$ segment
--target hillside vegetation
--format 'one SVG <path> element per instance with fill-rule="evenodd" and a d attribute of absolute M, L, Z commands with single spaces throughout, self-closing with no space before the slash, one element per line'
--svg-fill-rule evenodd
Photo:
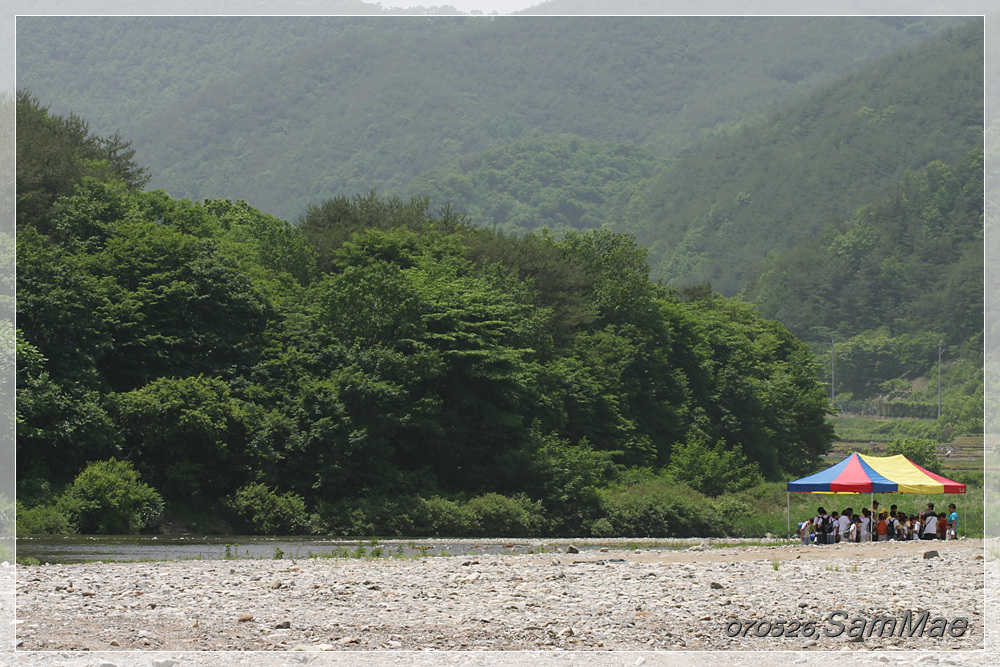
<path fill-rule="evenodd" d="M 599 534 L 639 529 L 621 513 L 638 501 L 614 490 L 641 480 L 650 503 L 682 502 L 666 489 L 680 484 L 689 498 L 740 491 L 763 480 L 808 472 L 832 443 L 825 396 L 810 350 L 783 327 L 733 298 L 672 293 L 649 281 L 645 253 L 630 238 L 607 231 L 517 237 L 474 227 L 450 211 L 430 213 L 425 200 L 367 197 L 342 198 L 313 209 L 299 228 L 231 199 L 194 203 L 140 188 L 126 143 L 115 147 L 97 170 L 87 147 L 107 143 L 21 93 L 18 134 L 60 160 L 30 163 L 17 176 L 38 184 L 71 163 L 76 190 L 21 220 L 18 237 L 18 491 L 25 510 L 55 526 L 136 526 L 136 516 L 95 517 L 92 494 L 111 478 L 134 491 L 150 529 L 163 511 L 212 511 L 251 531 L 278 525 L 255 517 L 261 506 L 289 510 L 279 530 L 357 531 L 356 515 L 409 503 L 442 521 L 435 533 L 463 532 L 445 521 L 451 509 L 529 521 L 516 529 L 534 534 Z"/>
<path fill-rule="evenodd" d="M 458 159 L 534 135 L 573 134 L 596 142 L 637 145 L 662 159 L 671 159 L 711 134 L 726 133 L 755 115 L 772 110 L 901 47 L 918 43 L 957 20 L 930 17 L 892 24 L 871 18 L 715 18 L 651 17 L 285 18 L 207 18 L 28 17 L 18 20 L 18 81 L 61 113 L 75 112 L 89 119 L 100 134 L 120 131 L 133 140 L 139 162 L 152 168 L 152 185 L 180 198 L 235 197 L 287 220 L 301 216 L 310 204 L 371 189 L 401 194 L 414 177 Z"/>
<path fill-rule="evenodd" d="M 775 249 L 782 250 L 819 234 L 828 223 L 844 221 L 858 208 L 881 197 L 900 182 L 907 171 L 919 170 L 933 160 L 955 161 L 983 143 L 983 26 L 978 20 L 914 48 L 896 52 L 773 113 L 761 122 L 748 124 L 728 138 L 704 144 L 701 149 L 677 162 L 649 187 L 619 229 L 634 232 L 638 241 L 649 248 L 653 274 L 675 285 L 708 282 L 721 293 L 735 294 L 762 260 Z"/>
<path fill-rule="evenodd" d="M 982 21 L 973 21 L 932 37 L 948 21 L 847 19 L 817 21 L 565 19 L 434 18 L 273 23 L 260 19 L 178 22 L 84 19 L 80 38 L 63 19 L 24 25 L 63 45 L 18 60 L 38 86 L 17 93 L 17 395 L 19 520 L 31 532 L 117 527 L 143 531 L 181 518 L 207 530 L 454 535 L 705 535 L 757 530 L 749 514 L 786 479 L 813 471 L 835 447 L 834 423 L 852 443 L 903 444 L 928 456 L 945 443 L 973 441 L 983 426 L 983 283 Z M 40 90 L 60 100 L 87 100 L 112 124 L 116 97 L 128 98 L 132 144 L 114 129 L 93 131 L 84 117 L 52 110 Z M 191 76 L 173 75 L 186 50 L 207 59 L 227 42 L 233 54 Z M 161 40 L 142 57 L 150 80 L 126 76 L 133 41 Z M 60 92 L 61 64 L 87 54 L 90 70 Z M 261 41 L 259 54 L 245 50 L 247 33 Z M 274 24 L 287 30 L 287 45 L 274 43 Z"/>

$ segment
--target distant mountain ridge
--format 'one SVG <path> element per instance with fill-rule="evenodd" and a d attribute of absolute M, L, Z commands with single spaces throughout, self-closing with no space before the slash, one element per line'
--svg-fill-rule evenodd
<path fill-rule="evenodd" d="M 574 134 L 600 142 L 634 143 L 667 160 L 714 134 L 725 134 L 755 115 L 767 112 L 894 50 L 917 43 L 956 20 L 935 17 L 893 24 L 872 18 L 572 18 L 474 17 L 436 18 L 105 18 L 83 19 L 47 17 L 19 23 L 18 81 L 58 112 L 73 111 L 88 119 L 99 133 L 119 130 L 134 141 L 138 160 L 152 169 L 151 187 L 165 188 L 173 197 L 238 197 L 274 214 L 293 220 L 312 202 L 369 191 L 401 192 L 412 179 L 451 160 L 516 141 L 530 134 Z"/>
<path fill-rule="evenodd" d="M 920 169 L 934 160 L 954 161 L 983 144 L 983 23 L 977 20 L 911 49 L 897 52 L 816 91 L 801 100 L 683 157 L 652 183 L 617 230 L 633 232 L 641 243 L 651 248 L 652 273 L 675 285 L 708 282 L 721 293 L 734 295 L 762 259 L 819 233 L 826 224 L 843 222 L 860 206 L 883 197 L 902 180 L 905 172 Z"/>

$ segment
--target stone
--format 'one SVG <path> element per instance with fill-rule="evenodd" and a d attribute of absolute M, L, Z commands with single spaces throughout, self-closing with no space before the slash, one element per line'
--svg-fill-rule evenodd
<path fill-rule="evenodd" d="M 924 559 L 939 558 L 940 556 L 938 550 L 932 550 L 924 552 L 923 557 Z"/>
<path fill-rule="evenodd" d="M 710 584 L 710 588 L 715 589 L 724 589 L 723 585 L 717 582 L 711 582 Z"/>
<path fill-rule="evenodd" d="M 152 662 L 153 667 L 174 667 L 179 664 L 179 661 L 171 659 L 154 659 Z"/>
<path fill-rule="evenodd" d="M 286 620 L 282 620 L 284 621 L 281 621 L 275 625 L 275 629 L 289 629 L 290 627 L 290 621 Z"/>
<path fill-rule="evenodd" d="M 569 545 L 566 550 L 566 553 L 571 554 L 577 554 L 579 553 L 579 549 L 572 545 Z"/>
<path fill-rule="evenodd" d="M 244 611 L 243 613 L 239 614 L 238 618 L 238 622 L 248 622 L 253 620 L 253 615 Z"/>

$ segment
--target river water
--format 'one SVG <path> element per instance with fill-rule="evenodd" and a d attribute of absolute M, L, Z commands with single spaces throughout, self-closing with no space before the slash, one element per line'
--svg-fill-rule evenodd
<path fill-rule="evenodd" d="M 686 548 L 706 541 L 699 538 L 665 539 L 638 538 L 522 539 L 499 538 L 477 539 L 390 539 L 307 536 L 283 536 L 273 537 L 251 536 L 144 535 L 110 536 L 67 535 L 22 537 L 16 539 L 16 555 L 17 559 L 32 558 L 42 563 L 62 563 L 198 559 L 207 560 L 230 559 L 301 559 L 314 557 L 367 558 L 376 557 L 517 554 L 566 552 L 571 545 L 582 551 L 610 548 L 616 550 L 668 550 Z"/>
<path fill-rule="evenodd" d="M 20 559 L 31 557 L 42 563 L 72 563 L 76 562 L 205 559 L 210 560 L 227 558 L 254 559 L 329 557 L 353 558 L 428 555 L 461 555 L 511 553 L 549 553 L 566 549 L 554 543 L 539 541 L 481 540 L 395 539 L 375 540 L 363 538 L 282 537 L 240 536 L 100 536 L 69 535 L 27 537 L 17 538 L 15 555 Z M 581 544 L 580 549 L 590 548 Z"/>

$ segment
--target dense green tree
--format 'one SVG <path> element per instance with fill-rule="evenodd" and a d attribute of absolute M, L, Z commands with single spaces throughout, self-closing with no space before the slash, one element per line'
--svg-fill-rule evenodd
<path fill-rule="evenodd" d="M 806 350 L 780 325 L 764 320 L 750 307 L 703 290 L 669 290 L 648 280 L 646 253 L 631 237 L 601 230 L 519 236 L 474 228 L 449 209 L 431 214 L 425 201 L 363 196 L 316 207 L 298 228 L 229 199 L 195 203 L 132 189 L 121 181 L 82 178 L 72 194 L 53 201 L 45 229 L 29 223 L 22 233 L 19 313 L 23 329 L 19 355 L 22 486 L 42 503 L 88 461 L 124 457 L 172 503 L 226 506 L 261 529 L 275 511 L 297 522 L 306 510 L 328 525 L 362 525 L 330 518 L 340 508 L 368 512 L 384 497 L 463 498 L 460 513 L 471 531 L 499 525 L 528 535 L 547 530 L 586 530 L 607 509 L 600 492 L 622 469 L 684 467 L 684 443 L 695 437 L 724 461 L 749 463 L 731 466 L 732 476 L 755 480 L 755 465 L 769 478 L 812 466 L 832 438 L 823 425 L 826 398 Z"/>
<path fill-rule="evenodd" d="M 153 529 L 159 525 L 164 505 L 163 500 L 158 492 L 142 480 L 140 475 L 129 462 L 112 459 L 88 464 L 76 477 L 60 497 L 57 506 L 78 532 L 87 534 L 100 533 L 137 533 L 144 529 Z"/>
<path fill-rule="evenodd" d="M 172 499 L 199 498 L 213 502 L 233 490 L 270 456 L 269 451 L 255 451 L 246 445 L 253 427 L 252 414 L 242 402 L 234 398 L 225 382 L 215 378 L 194 376 L 182 378 L 159 378 L 140 388 L 113 396 L 114 417 L 123 436 L 125 453 L 151 483 Z"/>
<path fill-rule="evenodd" d="M 17 92 L 16 118 L 17 122 L 17 224 L 20 229 L 28 221 L 43 231 L 48 231 L 46 226 L 49 209 L 58 197 L 71 195 L 74 187 L 89 176 L 103 180 L 121 180 L 131 188 L 140 188 L 150 179 L 145 169 L 134 163 L 134 150 L 117 133 L 109 137 L 94 136 L 90 131 L 87 122 L 75 115 L 64 117 L 52 114 L 26 89 Z"/>

